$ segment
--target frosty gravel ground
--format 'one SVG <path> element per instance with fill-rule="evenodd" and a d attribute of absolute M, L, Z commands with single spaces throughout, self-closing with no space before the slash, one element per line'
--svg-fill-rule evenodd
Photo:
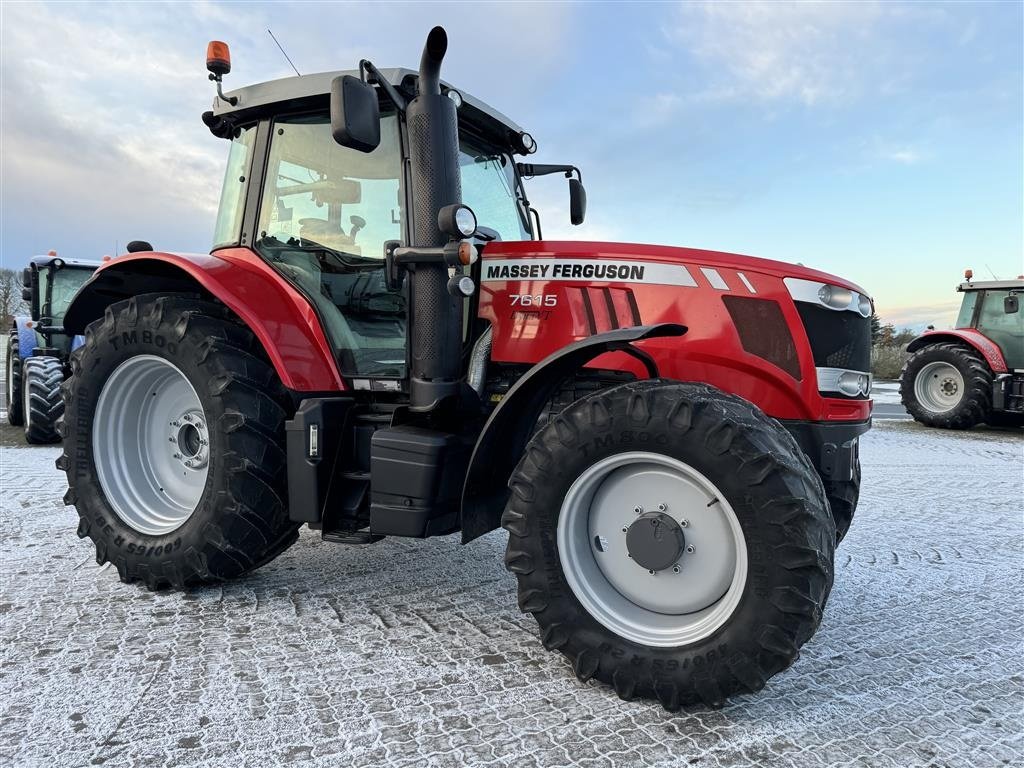
<path fill-rule="evenodd" d="M 363 549 L 327 544 L 308 530 L 287 554 L 240 582 L 187 594 L 154 593 L 119 583 L 113 569 L 96 567 L 91 544 L 75 537 L 76 514 L 62 505 L 63 477 L 52 467 L 58 449 L 18 447 L 13 429 L 2 429 L 2 595 L 0 599 L 0 764 L 26 766 L 82 765 L 197 766 L 567 765 L 992 766 L 1024 763 L 1022 659 L 1022 440 L 1018 433 L 978 430 L 965 434 L 926 430 L 912 422 L 879 422 L 863 443 L 864 493 L 854 528 L 838 553 L 836 583 L 822 627 L 793 668 L 771 681 L 766 689 L 717 711 L 694 709 L 673 716 L 652 703 L 621 703 L 607 687 L 578 683 L 561 657 L 542 650 L 533 620 L 515 610 L 514 579 L 502 568 L 503 532 L 462 548 L 453 537 L 427 541 L 389 539 Z"/>

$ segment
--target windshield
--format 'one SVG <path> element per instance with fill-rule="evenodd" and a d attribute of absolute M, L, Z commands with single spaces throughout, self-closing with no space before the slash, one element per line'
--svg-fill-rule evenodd
<path fill-rule="evenodd" d="M 73 298 L 81 287 L 92 275 L 94 270 L 90 268 L 79 268 L 66 266 L 58 270 L 48 269 L 40 269 L 39 275 L 40 285 L 40 295 L 44 300 L 49 294 L 50 302 L 40 307 L 40 317 L 48 319 L 55 324 L 62 324 L 64 315 Z M 52 279 L 52 286 L 48 285 Z"/>
<path fill-rule="evenodd" d="M 463 140 L 460 144 L 460 164 L 463 202 L 471 208 L 475 214 L 479 225 L 497 231 L 502 240 L 525 240 L 531 238 L 524 224 L 524 212 L 515 193 L 515 177 L 511 157 L 506 154 L 497 154 L 477 149 L 471 141 Z"/>

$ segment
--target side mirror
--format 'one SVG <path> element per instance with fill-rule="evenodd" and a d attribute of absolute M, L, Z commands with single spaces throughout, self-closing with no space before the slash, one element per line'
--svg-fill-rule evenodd
<path fill-rule="evenodd" d="M 27 288 L 30 288 L 32 283 L 32 271 L 30 267 L 24 267 L 22 273 L 22 285 Z"/>
<path fill-rule="evenodd" d="M 21 294 L 23 300 L 27 302 L 31 302 L 33 297 L 32 294 L 32 289 L 29 287 L 23 287 Z"/>
<path fill-rule="evenodd" d="M 573 225 L 579 225 L 583 223 L 586 212 L 586 193 L 581 181 L 574 177 L 570 177 L 569 182 L 570 204 L 570 220 Z"/>
<path fill-rule="evenodd" d="M 1017 313 L 1019 310 L 1019 297 L 1013 293 L 1004 298 L 1004 313 L 1009 314 Z"/>
<path fill-rule="evenodd" d="M 330 101 L 330 112 L 333 139 L 339 144 L 362 152 L 372 152 L 380 143 L 380 118 L 378 98 L 374 87 L 351 75 L 336 77 L 332 82 Z"/>

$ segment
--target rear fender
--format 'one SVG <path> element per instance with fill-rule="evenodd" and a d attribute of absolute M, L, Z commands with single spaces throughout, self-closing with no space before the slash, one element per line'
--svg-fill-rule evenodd
<path fill-rule="evenodd" d="M 35 330 L 31 327 L 32 321 L 31 316 L 16 316 L 13 320 L 17 332 L 18 342 L 18 353 L 20 358 L 24 359 L 32 356 L 34 348 L 40 345 Z"/>
<path fill-rule="evenodd" d="M 509 494 L 508 481 L 532 434 L 534 426 L 544 407 L 560 384 L 569 376 L 600 355 L 609 352 L 622 352 L 640 359 L 649 376 L 656 377 L 659 371 L 652 358 L 632 343 L 647 339 L 668 336 L 681 336 L 687 332 L 686 326 L 666 323 L 655 325 L 625 328 L 591 336 L 562 348 L 534 366 L 516 382 L 492 413 L 482 430 L 471 457 L 462 496 L 461 513 L 462 541 L 466 543 L 498 527 Z"/>
<path fill-rule="evenodd" d="M 69 333 L 82 334 L 89 323 L 101 317 L 110 304 L 141 294 L 195 292 L 217 299 L 234 312 L 257 337 L 285 387 L 298 392 L 327 392 L 345 389 L 333 351 L 317 315 L 306 298 L 259 256 L 247 248 L 229 248 L 210 255 L 151 252 L 127 254 L 105 263 L 79 291 L 65 315 L 65 327 Z"/>
<path fill-rule="evenodd" d="M 1002 352 L 999 347 L 978 330 L 964 328 L 945 331 L 928 331 L 912 341 L 907 348 L 908 353 L 912 353 L 932 344 L 943 342 L 958 342 L 968 345 L 982 355 L 994 373 L 1007 373 L 1008 369 Z"/>

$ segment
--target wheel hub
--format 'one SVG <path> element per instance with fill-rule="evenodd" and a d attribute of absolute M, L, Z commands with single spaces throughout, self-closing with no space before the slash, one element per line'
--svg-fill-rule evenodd
<path fill-rule="evenodd" d="M 169 421 L 170 433 L 168 440 L 173 459 L 181 464 L 186 468 L 192 470 L 199 470 L 207 466 L 209 458 L 209 444 L 206 424 L 202 412 L 195 410 L 184 412 L 180 417 Z"/>
<path fill-rule="evenodd" d="M 677 564 L 685 548 L 685 538 L 682 527 L 675 519 L 662 512 L 647 512 L 642 514 L 626 529 L 626 544 L 628 555 L 639 566 L 651 572 L 661 571 Z"/>

